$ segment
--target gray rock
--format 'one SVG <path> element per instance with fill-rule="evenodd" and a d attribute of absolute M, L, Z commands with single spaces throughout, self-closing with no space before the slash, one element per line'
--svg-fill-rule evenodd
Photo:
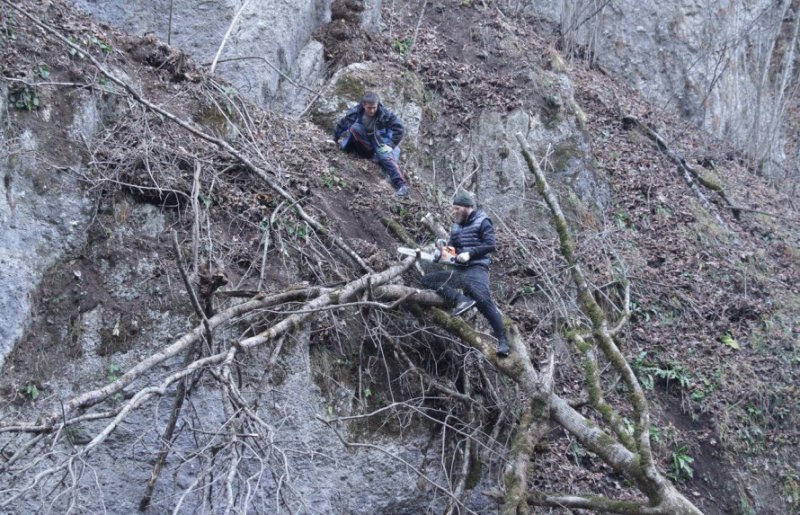
<path fill-rule="evenodd" d="M 219 57 L 216 72 L 229 80 L 244 94 L 266 105 L 272 105 L 280 95 L 281 84 L 285 81 L 283 75 L 294 76 L 307 87 L 313 88 L 323 76 L 324 69 L 307 54 L 316 52 L 316 48 L 306 49 L 313 31 L 330 19 L 330 0 L 301 0 L 290 2 L 283 0 L 250 1 L 242 12 L 232 30 Z M 127 2 L 97 2 L 89 0 L 73 0 L 75 5 L 100 19 L 133 35 L 141 35 L 152 32 L 161 40 L 181 48 L 198 62 L 211 65 L 237 12 L 245 2 L 239 1 L 209 2 L 194 0 L 166 1 L 134 0 Z M 287 98 L 285 102 L 275 107 L 295 105 L 295 98 Z M 373 24 L 374 10 L 369 11 L 368 22 Z M 286 84 L 284 89 L 292 89 L 291 84 Z"/>
<path fill-rule="evenodd" d="M 583 48 L 599 66 L 629 83 L 662 108 L 676 113 L 715 136 L 729 140 L 741 148 L 778 163 L 785 161 L 782 146 L 766 128 L 771 126 L 771 117 L 779 114 L 771 91 L 758 92 L 761 66 L 774 57 L 758 54 L 771 47 L 764 40 L 777 32 L 781 19 L 781 3 L 768 0 L 727 3 L 713 8 L 695 0 L 669 0 L 657 3 L 626 0 L 610 3 L 596 16 L 586 19 L 591 12 L 586 9 L 591 3 L 549 0 L 529 4 L 528 9 L 560 25 L 568 44 Z M 753 122 L 757 117 L 763 130 L 752 132 Z"/>
<path fill-rule="evenodd" d="M 40 139 L 40 135 L 26 129 L 14 138 L 14 147 L 10 147 L 8 135 L 0 134 L 0 144 L 11 152 L 3 155 L 0 164 L 0 174 L 4 179 L 3 193 L 0 197 L 0 258 L 0 284 L 4 285 L 0 301 L 0 317 L 4 322 L 0 327 L 0 366 L 24 332 L 31 315 L 31 294 L 38 285 L 46 269 L 61 258 L 64 253 L 81 245 L 85 238 L 84 229 L 89 218 L 91 202 L 75 192 L 80 191 L 77 179 L 74 175 L 65 171 L 54 170 L 51 164 L 38 160 L 44 143 Z M 77 162 L 73 165 L 78 169 L 82 166 Z"/>
<path fill-rule="evenodd" d="M 317 97 L 316 93 L 322 88 L 325 71 L 325 64 L 322 44 L 312 39 L 303 48 L 293 66 L 289 76 L 291 80 L 283 80 L 280 84 L 277 102 L 279 105 L 278 109 L 288 114 L 296 116 L 304 112 L 311 101 Z"/>

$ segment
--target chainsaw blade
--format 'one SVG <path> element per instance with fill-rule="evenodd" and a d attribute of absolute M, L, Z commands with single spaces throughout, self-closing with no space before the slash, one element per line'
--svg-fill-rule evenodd
<path fill-rule="evenodd" d="M 410 256 L 417 256 L 417 249 L 410 248 L 406 247 L 398 247 L 397 252 L 400 254 Z M 434 256 L 432 253 L 424 251 L 420 251 L 420 259 L 431 262 L 435 261 L 434 260 Z"/>

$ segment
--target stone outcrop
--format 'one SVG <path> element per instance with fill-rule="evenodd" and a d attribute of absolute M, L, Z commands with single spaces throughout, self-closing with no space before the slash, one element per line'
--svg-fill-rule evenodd
<path fill-rule="evenodd" d="M 63 106 L 58 111 L 46 106 L 40 114 L 45 125 L 54 120 L 59 122 L 44 132 L 41 127 L 31 126 L 18 133 L 0 132 L 0 147 L 6 149 L 1 158 L 0 167 L 3 171 L 3 193 L 0 205 L 0 281 L 3 285 L 0 304 L 0 366 L 26 329 L 33 311 L 42 307 L 32 305 L 32 293 L 38 286 L 46 270 L 65 254 L 78 248 L 85 239 L 84 229 L 91 214 L 91 201 L 78 193 L 80 189 L 78 178 L 83 165 L 81 157 L 77 151 L 66 155 L 53 155 L 47 151 L 51 140 L 69 137 L 81 142 L 81 138 L 92 139 L 98 121 L 99 109 L 91 95 L 83 95 L 73 106 Z M 6 125 L 5 115 L 14 117 L 17 113 L 6 109 L 7 90 L 0 86 L 0 123 Z M 69 125 L 64 132 L 54 129 L 65 122 Z M 64 113 L 73 118 L 61 121 Z"/>
<path fill-rule="evenodd" d="M 784 25 L 792 25 L 795 21 L 784 18 L 786 3 L 771 1 L 704 3 L 693 0 L 671 0 L 656 3 L 625 0 L 610 3 L 573 0 L 566 2 L 552 1 L 530 3 L 529 11 L 559 24 L 564 46 L 636 88 L 657 106 L 680 115 L 718 138 L 727 140 L 764 162 L 765 170 L 784 161 L 782 127 L 774 128 L 775 120 L 782 118 L 773 76 L 765 83 L 764 65 L 769 62 L 776 72 L 784 51 L 775 40 Z"/>
<path fill-rule="evenodd" d="M 227 79 L 245 95 L 275 110 L 295 114 L 301 113 L 324 79 L 325 69 L 321 45 L 311 38 L 313 32 L 331 19 L 331 1 L 327 0 L 202 2 L 197 0 L 108 2 L 96 2 L 89 0 L 74 0 L 75 5 L 96 17 L 133 35 L 152 33 L 162 41 L 181 48 L 197 62 L 211 65 L 233 20 L 241 10 L 219 57 L 216 71 Z M 361 3 L 357 18 L 365 30 L 374 31 L 379 27 L 381 0 Z"/>

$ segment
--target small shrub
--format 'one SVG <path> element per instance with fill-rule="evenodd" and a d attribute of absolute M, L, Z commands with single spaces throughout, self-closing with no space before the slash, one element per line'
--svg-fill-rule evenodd
<path fill-rule="evenodd" d="M 654 426 L 650 426 L 649 432 L 650 434 L 650 440 L 655 443 L 659 443 L 661 441 L 662 437 L 661 431 L 658 427 Z"/>
<path fill-rule="evenodd" d="M 668 388 L 670 382 L 677 382 L 680 387 L 686 389 L 690 388 L 692 384 L 691 378 L 683 366 L 672 362 L 666 365 L 646 365 L 647 352 L 645 351 L 639 354 L 631 365 L 633 369 L 643 387 L 648 390 L 652 390 L 654 386 L 655 378 L 663 379 L 667 384 Z"/>
<path fill-rule="evenodd" d="M 110 364 L 108 368 L 108 372 L 107 379 L 110 384 L 118 380 L 120 376 L 121 369 L 120 365 L 116 364 Z"/>
<path fill-rule="evenodd" d="M 70 46 L 68 50 L 69 55 L 76 58 L 80 59 L 84 59 L 85 55 L 76 48 L 72 46 Z M 68 39 L 70 43 L 77 45 L 78 43 L 71 37 Z"/>
<path fill-rule="evenodd" d="M 36 401 L 40 395 L 40 392 L 37 387 L 34 383 L 30 383 L 25 387 L 24 393 L 29 397 L 31 401 Z"/>
<path fill-rule="evenodd" d="M 676 482 L 682 482 L 693 477 L 694 471 L 693 467 L 690 465 L 694 462 L 694 458 L 688 454 L 688 447 L 684 444 L 677 447 L 672 453 L 672 465 L 668 476 Z"/>
<path fill-rule="evenodd" d="M 35 90 L 32 86 L 25 85 L 21 87 L 10 88 L 9 91 L 8 98 L 11 106 L 20 110 L 25 109 L 29 111 L 38 110 L 41 102 L 39 97 Z"/>
<path fill-rule="evenodd" d="M 327 188 L 332 189 L 336 188 L 338 189 L 342 189 L 346 187 L 346 181 L 342 178 L 338 176 L 331 172 L 323 174 L 323 185 Z"/>
<path fill-rule="evenodd" d="M 391 45 L 394 50 L 404 55 L 410 51 L 411 47 L 411 42 L 407 39 L 398 40 L 396 39 L 392 41 Z"/>
<path fill-rule="evenodd" d="M 66 427 L 65 434 L 69 442 L 74 445 L 74 444 L 78 443 L 78 439 L 80 435 L 80 427 L 76 425 L 71 425 Z"/>
<path fill-rule="evenodd" d="M 104 53 L 109 53 L 113 52 L 113 47 L 104 39 L 93 35 L 90 39 L 91 43 L 92 43 L 101 49 Z"/>
<path fill-rule="evenodd" d="M 742 497 L 740 500 L 739 507 L 741 515 L 757 515 L 756 511 L 751 506 L 746 498 Z"/>
<path fill-rule="evenodd" d="M 2 31 L 2 36 L 7 39 L 12 40 L 16 40 L 17 22 L 15 16 L 12 14 L 4 15 L 6 14 L 0 14 L 0 31 Z"/>

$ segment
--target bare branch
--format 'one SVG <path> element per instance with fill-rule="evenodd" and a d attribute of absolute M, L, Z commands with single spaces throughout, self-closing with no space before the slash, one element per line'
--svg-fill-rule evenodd
<path fill-rule="evenodd" d="M 209 71 L 213 74 L 215 71 L 217 62 L 229 37 L 241 14 L 248 5 L 250 0 L 245 0 L 235 14 L 228 27 L 215 55 L 213 60 Z"/>

